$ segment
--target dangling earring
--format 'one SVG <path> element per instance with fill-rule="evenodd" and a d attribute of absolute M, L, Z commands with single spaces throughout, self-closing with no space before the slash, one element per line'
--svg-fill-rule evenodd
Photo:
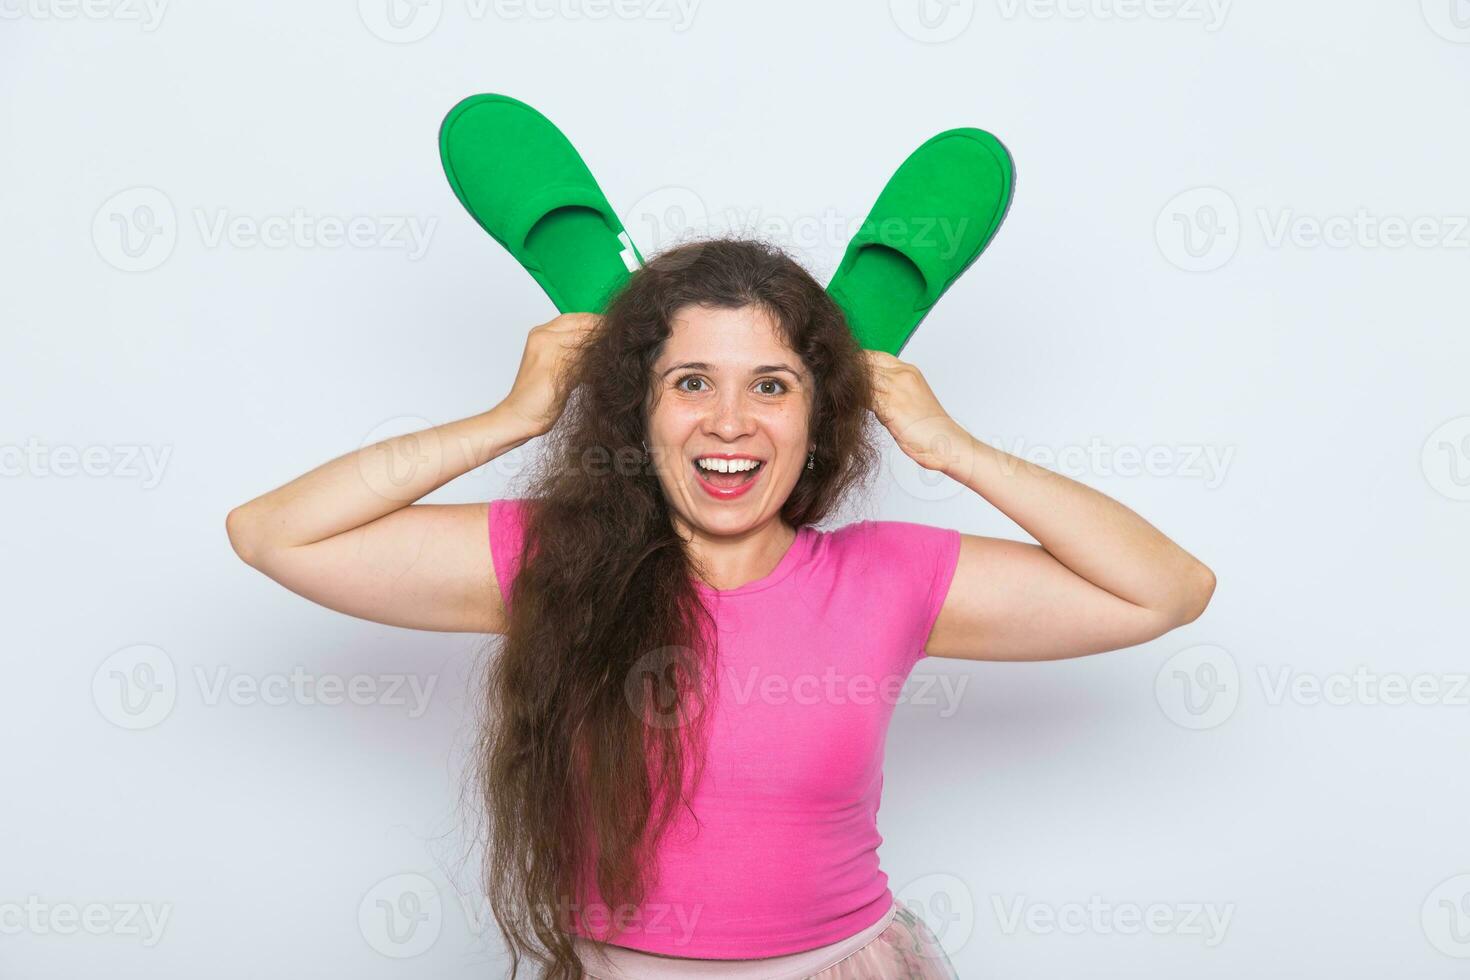
<path fill-rule="evenodd" d="M 814 470 L 814 451 L 808 453 L 809 455 L 808 462 L 806 466 L 808 470 Z"/>
<path fill-rule="evenodd" d="M 643 448 L 643 463 L 646 464 L 649 462 L 650 458 L 649 452 L 646 445 L 646 440 L 640 440 Z"/>

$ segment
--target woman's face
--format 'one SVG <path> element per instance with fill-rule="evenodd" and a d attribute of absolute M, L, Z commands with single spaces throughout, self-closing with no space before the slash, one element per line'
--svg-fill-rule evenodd
<path fill-rule="evenodd" d="M 803 472 L 811 445 L 808 422 L 813 400 L 813 378 L 799 357 L 785 344 L 769 314 L 755 305 L 733 310 L 689 305 L 674 315 L 670 335 L 653 368 L 647 444 L 665 494 L 679 518 L 707 534 L 737 534 L 752 529 L 777 514 Z M 697 461 L 729 457 L 746 461 L 715 464 L 731 470 L 760 461 L 754 472 L 718 473 Z"/>

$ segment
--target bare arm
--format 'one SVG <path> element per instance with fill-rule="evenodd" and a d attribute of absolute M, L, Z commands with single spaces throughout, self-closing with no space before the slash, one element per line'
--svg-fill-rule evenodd
<path fill-rule="evenodd" d="M 963 534 L 956 573 L 925 651 L 932 656 L 995 660 L 1055 660 L 1103 652 L 1140 644 L 1196 619 L 1207 605 L 1216 583 L 1212 571 L 1131 509 L 1092 488 L 964 435 L 952 460 L 952 474 L 1027 530 L 1040 544 Z"/>
<path fill-rule="evenodd" d="M 291 590 L 326 607 L 372 621 L 418 629 L 465 632 L 502 632 L 504 610 L 489 551 L 486 504 L 428 505 L 414 502 L 459 476 L 550 430 L 567 397 L 558 380 L 569 350 L 597 318 L 575 313 L 532 329 L 513 390 L 505 400 L 488 411 L 447 424 L 388 439 L 333 459 L 281 486 L 231 510 L 225 522 L 231 545 L 244 561 Z"/>
<path fill-rule="evenodd" d="M 1092 654 L 1139 644 L 1196 619 L 1208 604 L 1216 582 L 1210 569 L 1129 508 L 1092 488 L 978 441 L 947 415 L 917 368 L 882 352 L 869 352 L 878 388 L 876 412 L 907 455 L 926 468 L 945 473 L 997 507 L 1036 539 L 1039 544 L 963 534 L 956 571 L 925 650 L 931 656 L 986 660 L 1054 660 Z"/>

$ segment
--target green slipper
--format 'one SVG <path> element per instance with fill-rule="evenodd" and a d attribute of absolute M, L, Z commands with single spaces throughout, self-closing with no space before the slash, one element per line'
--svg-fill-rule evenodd
<path fill-rule="evenodd" d="M 560 312 L 603 312 L 607 302 L 643 261 L 587 166 L 569 140 L 542 113 L 515 99 L 499 94 L 480 94 L 463 99 L 448 112 L 439 131 L 441 160 L 453 192 L 482 228 L 510 252 L 541 286 Z"/>
<path fill-rule="evenodd" d="M 844 311 L 850 326 L 863 348 L 899 354 L 929 311 L 955 280 L 970 266 L 992 240 L 1009 210 L 1014 186 L 1014 165 L 1007 148 L 992 134 L 973 128 L 956 128 L 937 134 L 912 152 L 889 180 L 857 234 L 853 237 L 826 290 Z"/>

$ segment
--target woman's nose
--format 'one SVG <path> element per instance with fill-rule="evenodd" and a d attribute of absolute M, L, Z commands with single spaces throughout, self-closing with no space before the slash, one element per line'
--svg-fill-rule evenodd
<path fill-rule="evenodd" d="M 742 392 L 729 392 L 721 395 L 713 405 L 707 424 L 711 429 L 723 435 L 740 434 L 749 427 L 752 416 L 749 403 Z"/>

